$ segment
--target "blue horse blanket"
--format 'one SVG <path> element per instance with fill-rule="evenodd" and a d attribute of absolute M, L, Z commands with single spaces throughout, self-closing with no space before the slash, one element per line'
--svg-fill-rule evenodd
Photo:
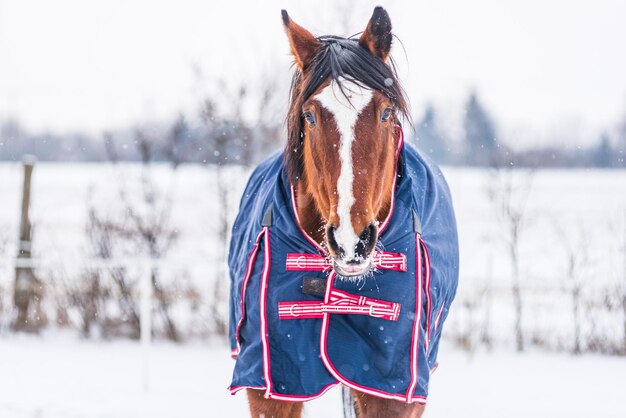
<path fill-rule="evenodd" d="M 336 276 L 324 251 L 301 230 L 295 209 L 294 192 L 285 174 L 282 155 L 272 156 L 255 169 L 245 190 L 233 228 L 229 256 L 231 286 L 229 335 L 233 355 L 236 359 L 230 391 L 234 393 L 243 388 L 263 389 L 267 398 L 296 401 L 311 400 L 338 383 L 375 396 L 411 403 L 426 403 L 430 373 L 435 369 L 441 330 L 456 292 L 458 277 L 458 245 L 455 219 L 449 189 L 439 169 L 409 144 L 404 144 L 400 150 L 392 212 L 379 237 L 383 250 L 375 253 L 376 271 L 358 280 Z M 322 293 L 307 292 L 307 282 L 323 284 Z"/>

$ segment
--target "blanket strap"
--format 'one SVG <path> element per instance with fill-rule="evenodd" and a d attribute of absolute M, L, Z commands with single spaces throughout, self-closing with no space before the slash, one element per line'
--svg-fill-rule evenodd
<path fill-rule="evenodd" d="M 312 301 L 278 302 L 279 317 L 281 320 L 294 319 L 305 319 L 322 318 L 324 313 L 339 314 L 355 314 L 366 315 L 377 318 L 394 321 L 398 320 L 401 304 L 351 294 L 336 289 L 332 289 L 330 295 L 329 303 Z"/>
<path fill-rule="evenodd" d="M 413 223 L 413 228 L 415 233 L 420 236 L 422 235 L 422 231 L 421 222 L 417 213 L 414 209 L 412 213 Z"/>
<path fill-rule="evenodd" d="M 333 264 L 332 260 L 318 254 L 288 253 L 286 260 L 286 271 L 328 271 L 333 268 Z M 375 268 L 383 270 L 392 270 L 405 272 L 407 268 L 406 256 L 401 253 L 396 253 L 381 251 L 376 251 L 373 256 L 373 263 Z"/>
<path fill-rule="evenodd" d="M 264 227 L 271 227 L 272 225 L 272 213 L 273 205 L 270 203 L 264 214 L 261 222 L 261 226 Z"/>

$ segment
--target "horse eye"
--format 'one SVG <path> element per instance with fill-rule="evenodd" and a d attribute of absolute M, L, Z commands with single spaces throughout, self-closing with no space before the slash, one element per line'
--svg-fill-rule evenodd
<path fill-rule="evenodd" d="M 308 112 L 304 112 L 303 116 L 308 124 L 311 126 L 315 126 L 316 125 L 316 121 L 315 116 L 313 112 L 307 111 Z"/>
<path fill-rule="evenodd" d="M 388 122 L 392 114 L 392 108 L 385 108 L 381 113 L 381 122 Z"/>

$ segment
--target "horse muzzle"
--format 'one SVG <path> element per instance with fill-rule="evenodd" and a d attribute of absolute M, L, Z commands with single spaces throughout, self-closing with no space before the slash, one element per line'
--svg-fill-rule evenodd
<path fill-rule="evenodd" d="M 362 276 L 370 272 L 372 265 L 372 257 L 378 236 L 378 230 L 375 224 L 371 223 L 359 234 L 358 239 L 355 244 L 350 244 L 350 251 L 346 251 L 345 246 L 337 240 L 335 227 L 331 225 L 328 226 L 326 231 L 327 243 L 333 257 L 335 270 L 340 276 L 347 277 Z"/>
<path fill-rule="evenodd" d="M 371 271 L 372 267 L 372 261 L 369 257 L 362 262 L 350 262 L 346 263 L 340 260 L 334 260 L 334 269 L 337 273 L 339 275 L 343 277 L 351 277 L 362 276 L 367 274 Z"/>

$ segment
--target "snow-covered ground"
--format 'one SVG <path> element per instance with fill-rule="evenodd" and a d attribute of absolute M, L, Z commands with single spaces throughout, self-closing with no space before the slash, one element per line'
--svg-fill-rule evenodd
<path fill-rule="evenodd" d="M 157 342 L 150 350 L 148 390 L 144 391 L 142 380 L 143 374 L 142 347 L 134 342 L 93 342 L 55 336 L 50 338 L 12 337 L 0 340 L 0 418 L 166 418 L 247 417 L 247 405 L 244 393 L 231 396 L 225 389 L 229 382 L 232 364 L 227 348 L 219 344 L 199 344 L 177 345 Z M 572 418 L 622 418 L 626 416 L 624 393 L 625 359 L 590 355 L 576 356 L 549 354 L 536 351 L 520 355 L 507 352 L 477 353 L 473 356 L 443 346 L 439 356 L 440 366 L 432 377 L 429 402 L 425 418 L 452 417 L 487 418 L 567 417 Z M 342 417 L 340 391 L 337 387 L 320 399 L 307 403 L 305 416 L 327 418 Z"/>
<path fill-rule="evenodd" d="M 624 268 L 619 252 L 624 239 L 626 216 L 626 171 L 578 169 L 574 170 L 541 170 L 527 177 L 524 170 L 515 170 L 515 185 L 531 184 L 524 210 L 526 222 L 521 233 L 522 272 L 526 281 L 551 286 L 558 284 L 545 282 L 564 275 L 567 261 L 562 244 L 567 240 L 573 245 L 585 244 L 589 259 L 598 277 L 613 277 Z M 33 174 L 32 216 L 34 224 L 34 250 L 37 257 L 74 261 L 73 257 L 85 255 L 85 230 L 89 202 L 97 207 L 114 208 L 120 197 L 118 189 L 121 184 L 128 192 L 141 191 L 141 164 L 113 164 L 38 163 Z M 461 273 L 463 277 L 475 279 L 490 275 L 504 281 L 511 275 L 502 227 L 495 216 L 495 209 L 488 196 L 488 188 L 496 184 L 496 176 L 492 170 L 444 167 L 443 172 L 450 185 L 458 221 L 461 250 Z M 216 177 L 214 169 L 185 164 L 174 173 L 165 163 L 152 166 L 150 173 L 161 194 L 170 189 L 173 202 L 171 221 L 179 233 L 179 238 L 169 256 L 208 260 L 215 252 L 217 217 L 222 204 L 216 193 Z M 0 163 L 0 242 L 7 240 L 6 251 L 12 255 L 16 249 L 20 202 L 22 168 L 18 163 Z M 233 217 L 250 170 L 240 167 L 228 167 L 229 211 Z M 519 200 L 514 191 L 513 198 Z"/>
<path fill-rule="evenodd" d="M 609 340 L 621 344 L 624 318 L 620 306 L 614 303 L 625 290 L 624 264 L 626 237 L 626 172 L 597 170 L 541 171 L 534 174 L 526 209 L 528 222 L 523 228 L 520 251 L 526 339 L 561 350 L 559 354 L 536 350 L 518 356 L 511 351 L 513 313 L 507 289 L 510 282 L 510 262 L 493 206 L 485 192 L 494 179 L 493 172 L 471 169 L 445 168 L 458 216 L 461 251 L 461 279 L 458 296 L 448 319 L 437 371 L 433 376 L 427 418 L 446 417 L 496 418 L 539 417 L 626 417 L 624 395 L 625 358 L 592 355 L 572 356 L 563 352 L 571 349 L 573 319 L 568 291 L 573 282 L 568 275 L 568 248 L 573 248 L 578 268 L 575 274 L 583 296 L 583 315 L 595 314 L 589 323 L 597 328 L 582 327 L 582 338 Z M 9 333 L 6 326 L 12 280 L 11 259 L 16 252 L 21 170 L 19 164 L 0 164 L 0 418 L 181 417 L 246 417 L 247 406 L 243 393 L 231 398 L 227 391 L 232 365 L 226 346 L 194 341 L 179 345 L 158 342 L 149 350 L 148 392 L 143 389 L 144 353 L 140 345 L 129 341 L 106 342 L 76 339 L 77 332 L 48 331 L 43 338 L 18 337 Z M 32 215 L 35 225 L 34 256 L 57 262 L 66 280 L 78 280 L 84 258 L 90 256 L 85 233 L 88 200 L 105 209 L 116 206 L 118 184 L 124 184 L 131 190 L 139 184 L 140 166 L 130 164 L 118 167 L 100 164 L 38 164 L 34 174 Z M 155 165 L 151 175 L 162 190 L 172 189 L 173 203 L 171 221 L 180 238 L 167 257 L 199 261 L 187 267 L 189 279 L 208 295 L 216 278 L 208 263 L 217 261 L 216 218 L 223 202 L 215 197 L 215 175 L 210 168 L 184 166 L 174 175 L 166 165 Z M 340 391 L 335 389 L 308 405 L 307 417 L 340 417 Z M 230 191 L 228 202 L 232 217 L 248 172 L 234 167 L 228 176 Z M 487 329 L 497 349 L 491 354 L 479 349 L 471 356 L 452 347 L 452 340 L 461 340 L 466 347 L 481 338 Z M 520 170 L 515 181 L 526 182 L 527 176 Z M 45 280 L 47 271 L 39 269 Z"/>
<path fill-rule="evenodd" d="M 582 344 L 609 341 L 608 346 L 622 343 L 623 321 L 620 296 L 626 292 L 626 192 L 626 171 L 581 169 L 577 170 L 541 170 L 529 176 L 524 170 L 516 170 L 514 183 L 522 186 L 512 194 L 519 201 L 525 184 L 530 184 L 527 202 L 523 205 L 525 216 L 521 232 L 519 255 L 525 313 L 523 325 L 528 337 L 554 348 L 571 349 L 573 337 L 573 313 L 570 290 L 574 284 L 581 287 Z M 458 339 L 477 338 L 484 328 L 496 344 L 511 344 L 514 319 L 510 291 L 511 265 L 504 226 L 498 220 L 493 202 L 489 199 L 487 190 L 497 184 L 497 176 L 491 170 L 444 167 L 443 171 L 450 185 L 458 219 L 461 260 L 461 276 L 457 301 L 447 322 L 447 335 Z M 117 210 L 120 184 L 132 195 L 141 189 L 141 166 L 137 164 L 60 164 L 38 163 L 33 178 L 32 215 L 34 223 L 34 256 L 51 261 L 54 266 L 39 270 L 43 278 L 60 277 L 63 282 L 80 280 L 86 257 L 91 256 L 85 231 L 89 202 L 100 211 Z M 224 261 L 222 245 L 217 238 L 222 203 L 216 192 L 216 176 L 213 168 L 194 165 L 183 165 L 174 173 L 166 164 L 155 164 L 149 173 L 161 194 L 170 189 L 173 203 L 169 224 L 180 235 L 166 256 L 184 261 L 184 278 L 191 281 L 205 298 L 212 294 L 214 280 L 226 280 L 213 266 Z M 21 179 L 21 165 L 16 163 L 0 163 L 0 311 L 10 305 L 9 292 L 13 278 L 10 258 L 16 253 Z M 234 216 L 249 170 L 239 167 L 229 167 L 227 175 L 229 217 Z M 573 257 L 575 269 L 573 273 L 568 269 Z"/>

